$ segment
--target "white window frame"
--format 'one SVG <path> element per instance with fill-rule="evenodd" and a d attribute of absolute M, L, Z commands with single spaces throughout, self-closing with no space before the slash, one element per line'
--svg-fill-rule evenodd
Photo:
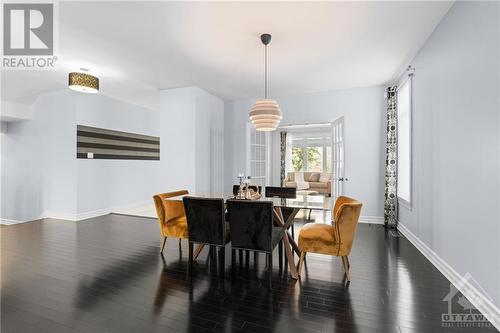
<path fill-rule="evenodd" d="M 409 96 L 410 100 L 409 119 L 409 181 L 409 201 L 399 196 L 399 188 L 397 192 L 398 194 L 398 203 L 404 207 L 410 210 L 412 209 L 413 193 L 413 130 L 413 105 L 414 107 L 413 98 L 413 84 L 412 80 L 413 74 L 409 75 L 405 74 L 403 78 L 400 81 L 397 88 L 397 93 L 404 84 L 409 83 Z M 399 166 L 399 164 L 399 153 L 397 162 Z M 399 181 L 399 174 L 398 176 L 398 183 Z M 399 131 L 399 126 L 397 130 Z M 399 112 L 398 117 L 399 119 Z M 399 139 L 399 132 L 398 136 Z M 399 141 L 398 146 L 399 148 Z M 399 186 L 399 184 L 396 185 Z"/>
<path fill-rule="evenodd" d="M 303 156 L 303 172 L 312 172 L 310 171 L 305 171 L 308 169 L 307 148 L 310 147 L 320 147 L 322 151 L 322 172 L 327 172 L 327 147 L 331 147 L 332 143 L 331 135 L 327 135 L 324 133 L 315 134 L 313 131 L 310 135 L 322 135 L 322 143 L 314 143 L 310 142 L 306 139 L 304 143 L 299 144 L 295 144 L 294 145 L 292 141 L 290 148 L 301 148 Z M 290 166 L 290 170 L 293 171 L 292 166 Z"/>

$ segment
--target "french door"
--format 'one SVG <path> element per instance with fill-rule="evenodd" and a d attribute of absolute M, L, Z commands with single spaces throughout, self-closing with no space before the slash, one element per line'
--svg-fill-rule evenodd
<path fill-rule="evenodd" d="M 269 156 L 270 152 L 269 147 L 269 132 L 260 131 L 256 131 L 252 124 L 247 124 L 247 156 L 246 175 L 251 177 L 251 184 L 262 186 L 263 189 L 269 182 L 270 167 L 269 164 Z"/>
<path fill-rule="evenodd" d="M 347 181 L 347 178 L 345 178 L 345 159 L 344 120 L 344 116 L 335 120 L 332 124 L 332 195 L 334 202 L 339 196 L 343 195 L 344 191 L 345 181 Z"/>

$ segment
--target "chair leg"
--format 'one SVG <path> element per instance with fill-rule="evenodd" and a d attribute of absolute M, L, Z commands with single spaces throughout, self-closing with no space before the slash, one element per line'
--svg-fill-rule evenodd
<path fill-rule="evenodd" d="M 193 243 L 192 243 L 188 241 L 188 258 L 189 256 L 188 263 L 188 272 L 190 276 L 192 274 L 193 256 Z"/>
<path fill-rule="evenodd" d="M 283 242 L 282 239 L 279 243 L 278 247 L 279 257 L 279 267 L 280 271 L 282 270 L 283 262 Z"/>
<path fill-rule="evenodd" d="M 295 239 L 294 232 L 294 224 L 292 224 L 291 227 L 292 231 L 291 229 L 292 238 Z"/>
<path fill-rule="evenodd" d="M 216 265 L 217 255 L 217 247 L 215 246 L 210 246 L 211 250 L 211 259 L 214 265 Z"/>
<path fill-rule="evenodd" d="M 268 254 L 268 261 L 269 265 L 268 270 L 268 279 L 269 289 L 272 289 L 272 278 L 273 260 L 273 256 L 272 252 Z"/>
<path fill-rule="evenodd" d="M 221 277 L 224 277 L 225 271 L 225 247 L 220 247 L 219 250 L 219 266 L 221 274 Z"/>
<path fill-rule="evenodd" d="M 242 265 L 243 263 L 243 250 L 240 249 L 239 252 L 239 264 Z"/>
<path fill-rule="evenodd" d="M 350 282 L 350 276 L 348 260 L 347 256 L 342 256 L 342 259 L 345 272 L 347 281 Z"/>
<path fill-rule="evenodd" d="M 304 251 L 302 252 L 301 252 L 298 264 L 298 269 L 297 269 L 299 277 L 301 274 L 303 264 L 306 254 L 306 252 Z"/>
<path fill-rule="evenodd" d="M 167 237 L 164 237 L 162 242 L 161 247 L 160 253 L 163 253 L 164 248 L 166 243 Z"/>
<path fill-rule="evenodd" d="M 347 263 L 348 267 L 349 269 L 350 267 L 350 262 L 348 256 L 345 256 L 346 258 Z"/>
<path fill-rule="evenodd" d="M 198 244 L 198 245 L 195 250 L 194 252 L 194 256 L 193 260 L 196 261 L 199 255 L 204 247 L 204 244 Z"/>

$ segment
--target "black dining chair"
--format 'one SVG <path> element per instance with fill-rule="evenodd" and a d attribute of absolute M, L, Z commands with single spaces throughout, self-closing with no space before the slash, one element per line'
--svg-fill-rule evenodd
<path fill-rule="evenodd" d="M 254 190 L 254 191 L 259 193 L 260 195 L 262 192 L 262 186 L 253 185 L 249 185 L 249 188 Z M 233 185 L 233 194 L 235 197 L 238 193 L 239 187 L 239 185 Z"/>
<path fill-rule="evenodd" d="M 183 197 L 188 229 L 189 241 L 189 272 L 191 275 L 193 259 L 193 243 L 196 243 L 210 246 L 212 251 L 219 248 L 219 261 L 222 274 L 224 274 L 225 266 L 225 246 L 230 240 L 229 234 L 225 220 L 225 214 L 224 199 L 220 198 L 211 198 L 189 197 Z"/>
<path fill-rule="evenodd" d="M 296 187 L 281 187 L 265 186 L 265 197 L 271 198 L 272 197 L 276 197 L 286 199 L 296 199 Z M 284 220 L 286 221 L 290 215 L 294 210 L 284 207 L 281 208 Z M 294 226 L 292 222 L 289 226 L 292 230 L 292 237 L 294 237 Z"/>
<path fill-rule="evenodd" d="M 284 235 L 284 231 L 282 227 L 275 227 L 273 221 L 273 203 L 268 201 L 255 201 L 235 200 L 231 199 L 227 201 L 228 214 L 231 233 L 231 241 L 232 255 L 234 256 L 236 250 L 247 250 L 266 253 L 268 260 L 268 276 L 269 288 L 272 288 L 273 251 L 281 241 Z M 281 250 L 279 255 L 282 255 Z"/>

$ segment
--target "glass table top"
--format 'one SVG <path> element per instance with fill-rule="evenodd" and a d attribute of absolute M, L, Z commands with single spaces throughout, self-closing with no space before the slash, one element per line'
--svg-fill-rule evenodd
<path fill-rule="evenodd" d="M 263 196 L 257 201 L 269 201 L 273 202 L 273 205 L 277 207 L 282 207 L 303 209 L 324 210 L 331 210 L 333 205 L 333 197 L 328 197 L 323 195 L 317 194 L 311 194 L 307 195 L 303 194 L 297 194 L 296 198 L 290 199 L 281 198 L 277 197 L 267 197 Z M 224 200 L 231 199 L 235 198 L 233 194 L 229 193 L 215 194 L 197 193 L 187 195 L 190 196 L 212 198 L 224 198 Z"/>

